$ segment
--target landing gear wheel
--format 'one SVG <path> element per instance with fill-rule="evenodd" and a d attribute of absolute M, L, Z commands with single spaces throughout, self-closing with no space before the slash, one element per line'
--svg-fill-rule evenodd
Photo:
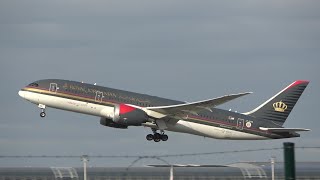
<path fill-rule="evenodd" d="M 146 138 L 148 141 L 152 141 L 154 139 L 154 135 L 150 134 L 149 133 L 146 137 Z"/>
<path fill-rule="evenodd" d="M 161 135 L 159 133 L 155 133 L 154 135 L 154 139 L 152 139 L 156 142 L 160 142 L 161 140 Z"/>
<path fill-rule="evenodd" d="M 160 130 L 160 133 L 157 133 L 157 129 L 151 128 L 153 132 L 153 134 L 148 134 L 146 137 L 146 138 L 148 141 L 152 141 L 153 140 L 155 142 L 166 141 L 168 140 L 168 136 L 165 134 L 164 130 Z"/>
<path fill-rule="evenodd" d="M 42 118 L 46 116 L 46 113 L 45 112 L 41 112 L 40 114 L 40 118 L 41 116 Z"/>
<path fill-rule="evenodd" d="M 163 141 L 167 141 L 168 140 L 168 136 L 166 134 L 162 134 L 161 137 L 162 142 Z"/>

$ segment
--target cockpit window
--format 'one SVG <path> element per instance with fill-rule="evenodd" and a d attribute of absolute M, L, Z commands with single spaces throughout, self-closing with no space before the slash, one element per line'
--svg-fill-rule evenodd
<path fill-rule="evenodd" d="M 27 86 L 30 86 L 36 87 L 40 86 L 36 83 L 32 83 Z"/>

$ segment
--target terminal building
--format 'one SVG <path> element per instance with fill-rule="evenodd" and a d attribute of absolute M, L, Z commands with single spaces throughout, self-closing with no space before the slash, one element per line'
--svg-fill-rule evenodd
<path fill-rule="evenodd" d="M 235 180 L 248 179 L 253 180 L 257 179 L 262 180 L 272 180 L 272 170 L 270 162 L 250 163 L 244 162 L 242 163 L 237 163 L 226 165 L 173 165 L 173 167 L 166 165 L 151 165 L 143 167 L 87 167 L 87 180 L 169 180 L 171 173 L 174 180 L 205 180 L 209 179 L 220 180 Z M 35 167 L 3 168 L 0 168 L 0 180 L 82 180 L 84 179 L 82 167 L 57 167 L 39 168 Z M 303 180 L 320 180 L 320 162 L 298 162 L 296 165 L 296 179 Z M 275 163 L 274 174 L 276 180 L 280 180 L 284 179 L 284 172 L 283 163 Z"/>

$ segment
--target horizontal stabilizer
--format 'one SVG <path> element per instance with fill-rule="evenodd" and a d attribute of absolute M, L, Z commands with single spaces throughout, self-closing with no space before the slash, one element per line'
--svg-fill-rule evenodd
<path fill-rule="evenodd" d="M 261 130 L 273 132 L 292 132 L 307 131 L 311 131 L 310 129 L 298 128 L 270 128 L 260 127 L 259 129 Z"/>

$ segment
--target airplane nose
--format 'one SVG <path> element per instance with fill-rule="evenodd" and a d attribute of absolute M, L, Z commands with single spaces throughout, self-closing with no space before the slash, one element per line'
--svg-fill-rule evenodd
<path fill-rule="evenodd" d="M 25 94 L 23 90 L 22 92 L 21 89 L 18 93 L 20 97 L 21 96 L 23 98 L 25 98 Z"/>

